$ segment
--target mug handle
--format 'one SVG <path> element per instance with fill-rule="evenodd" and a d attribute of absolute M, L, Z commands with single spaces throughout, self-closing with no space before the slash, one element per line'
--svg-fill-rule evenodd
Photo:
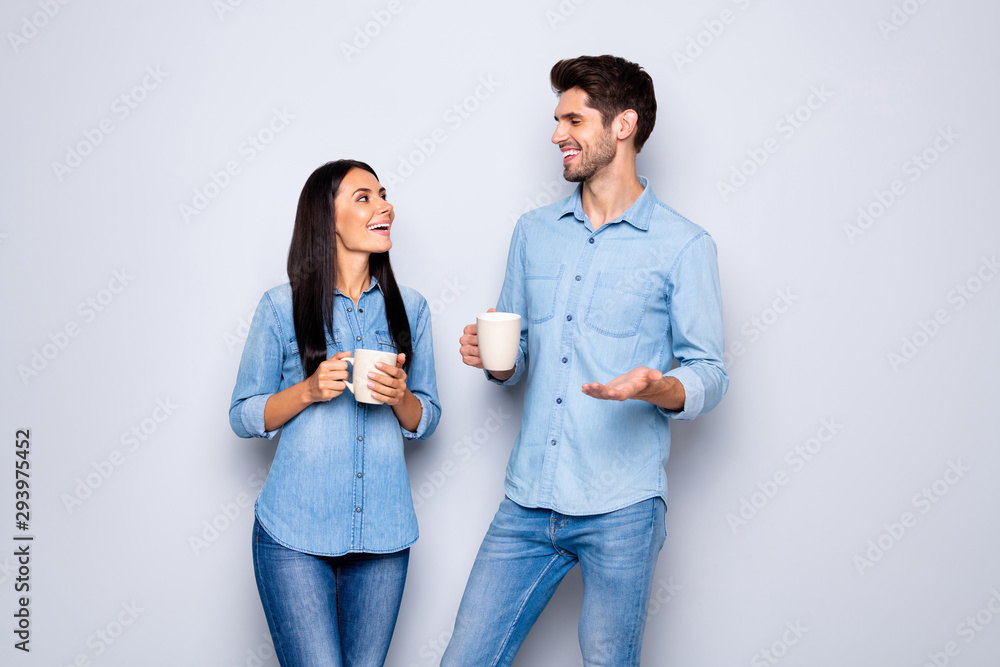
<path fill-rule="evenodd" d="M 354 393 L 353 382 L 345 380 L 345 386 L 353 395 Z M 354 364 L 354 358 L 352 357 L 342 359 L 350 364 Z"/>

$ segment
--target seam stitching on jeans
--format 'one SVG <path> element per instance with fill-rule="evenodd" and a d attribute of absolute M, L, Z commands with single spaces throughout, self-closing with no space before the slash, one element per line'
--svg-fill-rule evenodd
<path fill-rule="evenodd" d="M 568 518 L 563 517 L 555 527 L 553 527 L 554 515 L 557 512 L 551 511 L 549 522 L 549 527 L 550 543 L 559 555 L 565 556 L 570 558 L 574 558 L 577 556 L 561 548 L 556 541 L 554 530 L 566 526 L 569 520 Z"/>
<path fill-rule="evenodd" d="M 636 617 L 642 619 L 637 625 L 636 629 L 629 641 L 628 659 L 630 664 L 637 665 L 637 659 L 636 651 L 637 647 L 641 647 L 640 639 L 644 633 L 645 627 L 648 620 L 648 607 L 649 597 L 645 599 L 647 606 L 644 610 L 641 600 L 636 611 Z M 651 504 L 651 515 L 650 520 L 648 549 L 650 558 L 654 558 L 652 551 L 657 539 L 656 521 L 658 505 L 654 497 Z M 650 595 L 655 571 L 655 558 L 654 560 L 652 571 L 650 571 L 650 581 L 648 587 Z M 658 558 L 658 549 L 656 555 Z"/>
<path fill-rule="evenodd" d="M 287 664 L 282 638 L 280 636 L 280 630 L 275 623 L 274 631 L 272 639 L 277 641 L 273 641 L 275 644 L 275 651 L 279 658 L 279 664 Z M 266 577 L 260 577 L 260 584 L 261 588 L 264 595 L 262 597 L 266 599 L 266 603 L 268 607 L 268 613 L 269 617 L 274 618 L 274 611 L 270 601 L 270 597 L 266 592 L 267 587 L 264 581 Z M 256 538 L 259 537 L 259 531 L 263 530 L 258 521 L 257 532 L 255 536 L 254 551 L 254 559 L 258 572 L 260 571 L 259 560 L 259 545 Z"/>
<path fill-rule="evenodd" d="M 341 616 L 339 602 L 339 594 L 340 590 L 339 581 L 339 564 L 330 564 L 332 565 L 334 580 L 334 593 L 335 613 L 336 615 L 335 622 L 338 632 L 338 636 L 340 633 L 340 626 Z M 341 640 L 341 650 L 343 650 L 342 639 Z"/>
<path fill-rule="evenodd" d="M 490 666 L 495 667 L 499 664 L 499 661 L 507 647 L 514 629 L 528 602 L 542 578 L 561 555 L 555 554 L 546 565 L 536 578 L 526 593 L 518 609 L 513 618 L 509 629 L 501 644 L 496 656 Z"/>

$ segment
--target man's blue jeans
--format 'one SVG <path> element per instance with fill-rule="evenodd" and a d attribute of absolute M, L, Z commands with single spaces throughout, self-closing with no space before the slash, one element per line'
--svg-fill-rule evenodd
<path fill-rule="evenodd" d="M 255 519 L 253 530 L 253 559 L 258 588 L 278 659 L 282 667 L 381 667 L 384 663 L 397 618 L 408 564 L 409 549 L 387 554 L 349 554 L 338 557 L 324 557 L 303 553 L 278 544 Z"/>
<path fill-rule="evenodd" d="M 583 580 L 584 597 L 579 629 L 579 638 L 585 666 L 638 667 L 655 565 L 665 538 L 665 505 L 658 496 L 606 514 L 570 517 L 551 510 L 524 508 L 507 498 L 502 502 L 478 552 L 458 613 L 454 633 L 440 667 L 498 667 L 511 665 L 520 646 L 565 574 L 579 561 Z"/>

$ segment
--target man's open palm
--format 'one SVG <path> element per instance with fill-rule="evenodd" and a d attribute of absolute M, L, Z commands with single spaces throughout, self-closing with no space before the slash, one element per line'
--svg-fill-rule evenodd
<path fill-rule="evenodd" d="M 582 384 L 582 391 L 589 396 L 600 399 L 622 401 L 634 398 L 641 398 L 643 393 L 653 384 L 664 377 L 660 371 L 646 367 L 638 367 L 604 384 L 597 382 Z"/>

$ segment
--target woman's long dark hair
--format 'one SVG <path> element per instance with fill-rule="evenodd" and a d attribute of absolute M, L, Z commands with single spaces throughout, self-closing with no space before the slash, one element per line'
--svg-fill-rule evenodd
<path fill-rule="evenodd" d="M 334 230 L 334 200 L 343 179 L 351 169 L 362 169 L 379 178 L 368 164 L 354 160 L 337 160 L 319 167 L 307 179 L 299 198 L 287 265 L 292 292 L 293 320 L 301 363 L 306 377 L 310 377 L 327 357 L 325 329 L 332 332 L 337 260 Z M 404 368 L 408 369 L 412 359 L 412 345 L 408 319 L 401 294 L 390 264 L 388 252 L 371 254 L 369 261 L 370 272 L 378 280 L 384 299 L 389 332 L 398 350 L 406 355 Z"/>

